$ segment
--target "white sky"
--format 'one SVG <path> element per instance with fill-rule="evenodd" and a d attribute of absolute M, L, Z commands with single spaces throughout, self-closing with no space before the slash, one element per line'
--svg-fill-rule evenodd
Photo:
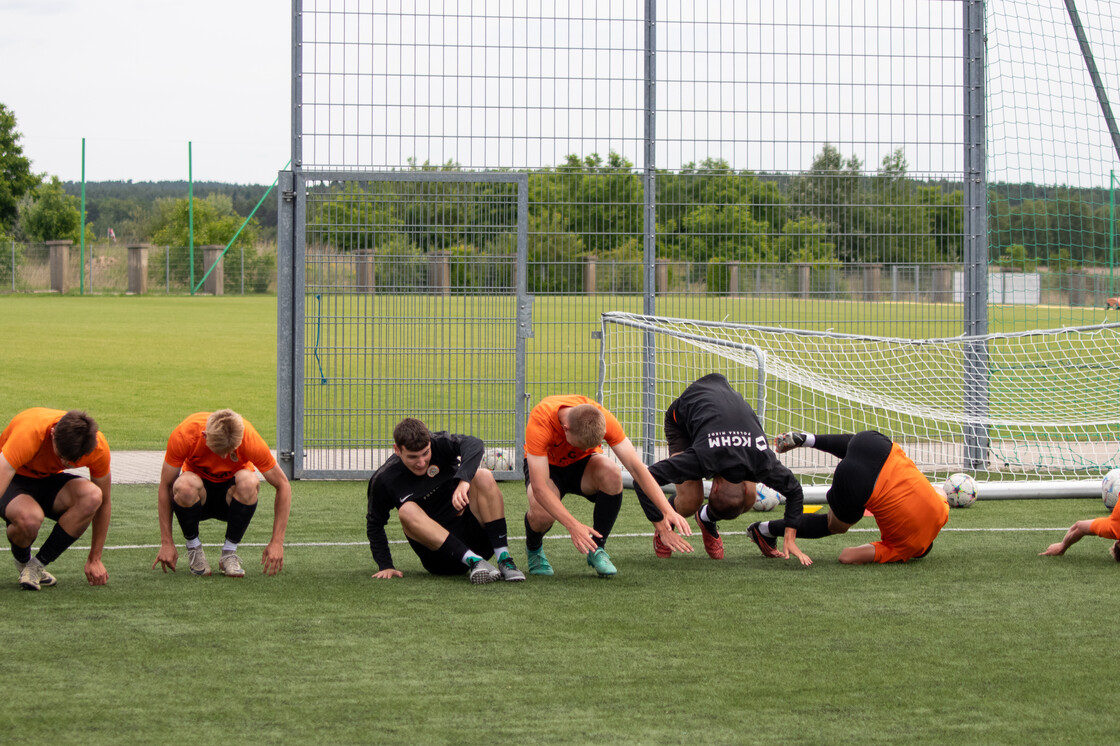
<path fill-rule="evenodd" d="M 192 142 L 194 180 L 270 184 L 290 158 L 290 3 L 286 0 L 193 0 L 184 3 L 165 0 L 0 0 L 0 101 L 15 113 L 25 155 L 31 159 L 33 170 L 76 181 L 81 178 L 82 137 L 86 137 L 86 180 L 186 180 L 188 176 L 188 142 Z"/>

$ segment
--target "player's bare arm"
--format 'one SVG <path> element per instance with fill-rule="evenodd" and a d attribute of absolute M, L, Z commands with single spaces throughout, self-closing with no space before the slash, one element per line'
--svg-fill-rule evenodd
<path fill-rule="evenodd" d="M 284 539 L 290 512 L 291 500 L 291 491 L 290 482 L 278 464 L 262 474 L 266 481 L 275 489 L 274 518 L 272 537 L 263 552 L 261 562 L 264 573 L 271 576 L 282 571 L 284 551 Z"/>
<path fill-rule="evenodd" d="M 95 586 L 108 584 L 108 572 L 102 561 L 102 554 L 106 543 L 111 514 L 111 474 L 107 474 L 103 477 L 90 479 L 101 490 L 102 496 L 101 504 L 92 520 L 91 545 L 84 569 L 88 584 Z"/>
<path fill-rule="evenodd" d="M 678 552 L 690 553 L 694 548 L 682 537 L 692 535 L 691 527 L 687 520 L 674 509 L 665 496 L 663 491 L 639 457 L 628 437 L 612 448 L 615 454 L 647 497 L 651 500 L 662 513 L 662 520 L 653 523 L 658 536 L 665 545 Z"/>
<path fill-rule="evenodd" d="M 175 573 L 178 555 L 172 532 L 172 518 L 173 514 L 172 499 L 172 490 L 174 482 L 180 473 L 180 469 L 164 462 L 161 471 L 160 480 L 157 489 L 157 505 L 160 536 L 160 548 L 156 558 L 152 565 L 152 570 L 161 565 L 165 574 L 169 570 Z"/>
<path fill-rule="evenodd" d="M 561 523 L 569 533 L 573 544 L 580 553 L 586 554 L 598 548 L 592 537 L 601 538 L 601 534 L 593 528 L 578 521 L 564 506 L 559 494 L 552 485 L 548 475 L 548 462 L 546 457 L 529 455 L 527 459 L 530 477 L 530 501 L 534 502 L 556 521 Z"/>
<path fill-rule="evenodd" d="M 469 494 L 470 482 L 460 480 L 453 493 L 452 498 L 452 505 L 460 515 L 469 504 Z"/>
<path fill-rule="evenodd" d="M 1066 534 L 1060 542 L 1052 544 L 1045 550 L 1038 556 L 1061 556 L 1071 546 L 1082 538 L 1091 534 L 1091 520 L 1083 520 L 1075 523 L 1068 529 Z"/>

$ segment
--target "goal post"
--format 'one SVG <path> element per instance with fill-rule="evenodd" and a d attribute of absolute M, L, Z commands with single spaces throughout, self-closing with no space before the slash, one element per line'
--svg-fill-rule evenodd
<path fill-rule="evenodd" d="M 635 444 L 650 459 L 665 457 L 662 422 L 667 405 L 692 381 L 710 372 L 722 372 L 756 409 L 769 436 L 790 430 L 819 433 L 879 430 L 898 442 L 932 480 L 963 470 L 987 486 L 985 497 L 1083 496 L 1097 493 L 1101 476 L 1120 462 L 1120 324 L 915 340 L 609 312 L 602 315 L 600 401 L 618 417 L 628 433 L 655 432 L 655 442 Z M 828 482 L 835 459 L 807 448 L 784 455 L 783 459 L 808 485 Z"/>

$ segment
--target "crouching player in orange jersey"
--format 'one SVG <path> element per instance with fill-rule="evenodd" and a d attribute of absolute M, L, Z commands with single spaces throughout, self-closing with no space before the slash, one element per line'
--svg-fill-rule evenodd
<path fill-rule="evenodd" d="M 1085 536 L 1094 535 L 1115 541 L 1109 548 L 1109 553 L 1115 561 L 1120 562 L 1120 503 L 1118 503 L 1109 516 L 1083 520 L 1074 523 L 1060 542 L 1052 544 L 1039 556 L 1060 556 L 1073 544 Z"/>
<path fill-rule="evenodd" d="M 774 448 L 780 454 L 801 446 L 816 448 L 839 458 L 827 496 L 829 513 L 803 516 L 797 538 L 818 538 L 847 532 L 868 511 L 876 520 L 881 536 L 879 541 L 846 548 L 839 554 L 839 562 L 846 564 L 902 562 L 923 557 L 931 551 L 934 540 L 948 519 L 949 507 L 944 495 L 934 487 L 899 446 L 878 431 L 865 431 L 855 434 L 817 435 L 802 433 L 785 433 L 775 438 Z M 765 545 L 784 532 L 784 520 L 751 524 L 747 533 L 766 555 Z"/>
<path fill-rule="evenodd" d="M 291 506 L 291 486 L 267 444 L 249 422 L 228 408 L 212 413 L 201 412 L 190 415 L 172 433 L 169 439 L 157 493 L 161 547 L 152 566 L 162 565 L 164 572 L 176 570 L 178 555 L 172 533 L 172 513 L 177 518 L 186 542 L 189 569 L 194 575 L 208 576 L 212 573 L 199 537 L 199 522 L 212 518 L 226 523 L 225 541 L 219 560 L 219 570 L 226 576 L 239 578 L 245 575 L 237 549 L 256 510 L 260 483 L 255 468 L 260 468 L 264 479 L 276 489 L 272 538 L 263 551 L 261 562 L 265 574 L 274 575 L 282 570 L 283 562 L 283 544 Z"/>
<path fill-rule="evenodd" d="M 110 451 L 106 440 L 94 420 L 84 412 L 34 408 L 18 413 L 0 434 L 0 515 L 7 524 L 7 535 L 23 589 L 36 591 L 56 584 L 56 578 L 45 568 L 80 537 L 92 523 L 91 546 L 84 569 L 89 585 L 106 585 L 109 576 L 101 558 L 107 535 L 111 511 Z M 56 524 L 34 558 L 29 551 L 47 517 Z M 89 479 L 63 471 L 74 467 L 89 467 Z"/>

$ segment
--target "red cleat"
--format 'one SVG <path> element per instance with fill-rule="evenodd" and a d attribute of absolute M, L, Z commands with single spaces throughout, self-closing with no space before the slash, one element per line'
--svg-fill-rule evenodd
<path fill-rule="evenodd" d="M 756 545 L 765 557 L 772 558 L 777 558 L 782 556 L 777 549 L 775 540 L 770 539 L 761 534 L 758 523 L 754 523 L 747 527 L 747 533 L 749 537 Z"/>
<path fill-rule="evenodd" d="M 700 529 L 705 549 L 710 558 L 718 560 L 724 558 L 724 548 L 722 539 L 718 534 L 714 534 L 709 531 L 704 522 L 697 516 L 696 521 Z"/>
<path fill-rule="evenodd" d="M 653 542 L 655 554 L 657 557 L 662 559 L 671 557 L 672 549 L 663 543 L 656 531 L 653 536 Z"/>

